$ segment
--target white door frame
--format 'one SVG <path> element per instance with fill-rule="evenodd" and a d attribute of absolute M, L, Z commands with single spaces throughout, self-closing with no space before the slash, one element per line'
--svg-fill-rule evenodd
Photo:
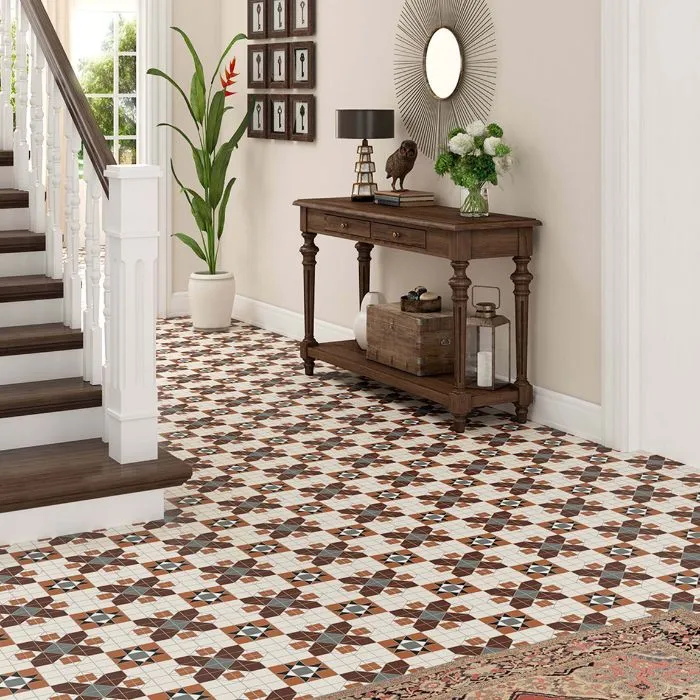
<path fill-rule="evenodd" d="M 172 24 L 172 0 L 138 0 L 138 40 L 137 44 L 139 65 L 137 90 L 139 96 L 137 121 L 139 132 L 139 142 L 142 162 L 159 166 L 163 174 L 159 193 L 160 231 L 158 274 L 158 313 L 161 318 L 167 317 L 172 293 L 172 240 L 170 234 L 172 226 L 172 182 L 169 176 L 172 147 L 172 137 L 169 129 L 155 127 L 158 123 L 171 121 L 172 107 L 171 92 L 164 81 L 146 76 L 146 70 L 151 67 L 158 67 L 170 75 L 172 64 L 172 43 L 169 29 Z"/>
<path fill-rule="evenodd" d="M 641 222 L 641 77 L 642 65 L 641 42 L 641 0 L 601 0 L 602 22 L 602 237 L 602 380 L 603 443 L 621 451 L 635 451 L 641 447 Z"/>

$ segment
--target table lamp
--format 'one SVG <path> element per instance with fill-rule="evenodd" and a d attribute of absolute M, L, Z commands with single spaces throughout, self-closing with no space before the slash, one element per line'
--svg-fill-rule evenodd
<path fill-rule="evenodd" d="M 367 142 L 371 139 L 391 139 L 395 135 L 393 110 L 337 110 L 337 138 L 362 140 L 362 144 L 358 148 L 359 159 L 355 166 L 356 180 L 352 190 L 352 201 L 372 201 L 378 189 L 377 185 L 374 181 L 374 175 L 376 167 L 372 159 L 373 149 Z"/>

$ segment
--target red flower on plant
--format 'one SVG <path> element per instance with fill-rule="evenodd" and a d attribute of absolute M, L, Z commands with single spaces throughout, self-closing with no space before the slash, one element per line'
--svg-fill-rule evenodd
<path fill-rule="evenodd" d="M 236 64 L 236 58 L 234 57 L 230 63 L 228 68 L 225 68 L 224 72 L 221 77 L 221 83 L 227 97 L 237 94 L 229 89 L 235 84 L 235 79 L 239 74 L 235 72 Z"/>

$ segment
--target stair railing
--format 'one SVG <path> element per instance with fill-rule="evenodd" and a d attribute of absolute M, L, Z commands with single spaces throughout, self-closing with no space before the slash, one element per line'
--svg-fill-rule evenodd
<path fill-rule="evenodd" d="M 41 0 L 0 0 L 0 150 L 13 150 L 16 189 L 29 191 L 29 229 L 46 235 L 46 275 L 64 281 L 64 325 L 84 332 L 84 380 L 95 385 L 102 384 L 105 415 L 105 435 L 112 458 L 122 464 L 157 459 L 157 397 L 155 367 L 155 326 L 157 311 L 158 197 L 160 170 L 151 166 L 118 165 L 94 117 L 88 101 Z M 86 193 L 81 197 L 80 152 L 84 154 L 83 176 Z M 101 242 L 103 229 L 106 234 L 106 251 L 103 263 Z"/>

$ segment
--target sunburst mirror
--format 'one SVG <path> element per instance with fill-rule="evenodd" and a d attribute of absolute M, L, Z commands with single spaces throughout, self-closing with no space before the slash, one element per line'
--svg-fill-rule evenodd
<path fill-rule="evenodd" d="M 495 31 L 487 0 L 405 0 L 398 27 L 395 54 L 395 83 L 400 112 L 406 129 L 424 154 L 434 159 L 451 129 L 458 125 L 464 126 L 477 119 L 487 120 L 494 99 L 497 70 Z"/>

